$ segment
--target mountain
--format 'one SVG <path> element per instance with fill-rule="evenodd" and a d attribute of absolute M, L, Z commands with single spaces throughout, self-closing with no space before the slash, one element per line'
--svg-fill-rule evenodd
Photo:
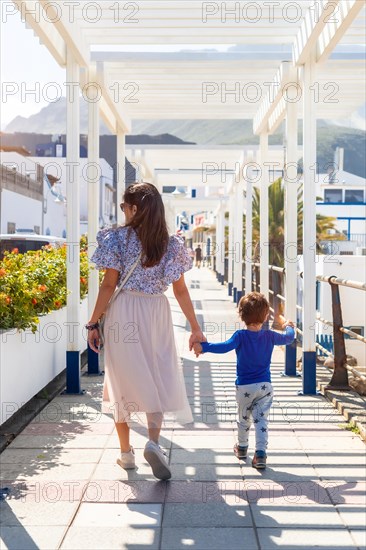
<path fill-rule="evenodd" d="M 259 137 L 254 135 L 252 131 L 252 120 L 134 120 L 131 133 L 138 136 L 138 143 L 164 143 L 163 134 L 169 134 L 181 140 L 199 144 L 242 145 L 259 143 Z M 366 166 L 365 153 L 366 147 L 365 138 L 366 134 L 363 130 L 341 126 L 339 122 L 317 120 L 317 160 L 321 171 L 326 170 L 326 166 L 333 161 L 335 150 L 337 146 L 344 148 L 344 169 L 361 177 L 366 177 Z M 38 113 L 27 118 L 17 117 L 6 127 L 5 132 L 16 132 L 62 134 L 66 133 L 66 98 L 60 100 L 45 107 Z M 82 100 L 81 105 L 80 128 L 81 134 L 87 134 L 88 111 L 86 102 Z M 280 127 L 274 135 L 270 136 L 269 144 L 281 144 L 283 140 L 283 127 Z M 105 125 L 101 122 L 101 135 L 111 135 Z M 299 129 L 299 145 L 302 141 L 302 124 L 300 120 Z M 365 110 L 362 106 L 357 113 L 361 121 Z"/>

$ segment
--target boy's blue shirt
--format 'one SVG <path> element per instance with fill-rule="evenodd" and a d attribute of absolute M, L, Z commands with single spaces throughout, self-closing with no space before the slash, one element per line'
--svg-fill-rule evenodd
<path fill-rule="evenodd" d="M 287 326 L 285 332 L 281 334 L 271 330 L 249 331 L 251 330 L 239 330 L 234 333 L 229 340 L 221 343 L 217 343 L 201 342 L 202 352 L 225 353 L 235 349 L 237 357 L 237 372 L 236 385 L 244 385 L 262 382 L 271 382 L 270 365 L 273 349 L 275 345 L 287 345 L 293 343 L 295 336 L 295 332 L 292 327 Z"/>

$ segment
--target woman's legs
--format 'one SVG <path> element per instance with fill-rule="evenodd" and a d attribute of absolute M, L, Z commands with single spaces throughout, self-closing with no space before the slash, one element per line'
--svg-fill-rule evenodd
<path fill-rule="evenodd" d="M 130 437 L 129 439 L 130 430 L 128 424 L 125 422 L 116 422 L 115 424 L 120 444 L 121 452 L 125 453 L 130 451 Z"/>
<path fill-rule="evenodd" d="M 148 428 L 149 439 L 153 441 L 158 444 L 163 418 L 163 413 L 159 412 L 155 412 L 157 413 L 146 413 Z"/>

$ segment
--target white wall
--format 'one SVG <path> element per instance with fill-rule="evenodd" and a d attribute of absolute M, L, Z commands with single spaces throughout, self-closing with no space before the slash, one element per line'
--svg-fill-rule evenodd
<path fill-rule="evenodd" d="M 42 202 L 8 190 L 4 188 L 1 192 L 1 233 L 8 233 L 7 226 L 8 222 L 16 223 L 16 228 L 25 228 L 34 229 L 34 226 L 38 226 L 42 229 Z"/>
<path fill-rule="evenodd" d="M 366 256 L 321 255 L 317 256 L 316 271 L 316 275 L 333 276 L 343 279 L 365 282 L 366 278 Z M 365 327 L 366 321 L 366 296 L 365 291 L 339 286 L 342 311 L 343 323 L 345 327 L 352 325 Z M 332 307 L 330 283 L 320 282 L 320 288 L 319 313 L 324 318 L 332 322 Z M 362 342 L 352 339 L 345 339 L 347 354 L 356 357 L 359 366 L 366 366 L 366 345 Z M 329 334 L 333 335 L 333 331 L 332 327 L 328 327 L 319 321 L 316 321 L 316 334 Z M 298 279 L 298 303 L 301 304 L 302 284 L 302 279 Z M 303 265 L 302 256 L 299 259 L 299 270 L 303 271 Z"/>
<path fill-rule="evenodd" d="M 317 275 L 329 276 L 334 275 L 340 278 L 362 282 L 366 282 L 366 256 L 317 256 L 318 261 L 316 269 Z M 365 291 L 339 286 L 342 311 L 343 323 L 345 327 L 352 325 L 365 327 L 366 321 L 366 296 Z M 320 309 L 322 316 L 331 321 L 332 317 L 331 292 L 330 285 L 326 283 L 320 283 Z M 346 352 L 356 357 L 359 365 L 366 365 L 366 344 L 355 340 L 346 339 Z"/>

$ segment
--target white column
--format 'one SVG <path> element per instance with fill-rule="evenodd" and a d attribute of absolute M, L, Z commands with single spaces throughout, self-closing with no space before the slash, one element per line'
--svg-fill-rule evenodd
<path fill-rule="evenodd" d="M 122 201 L 125 190 L 125 133 L 118 125 L 117 130 L 117 181 L 116 204 L 117 213 L 116 215 L 117 221 L 117 225 L 122 225 L 124 222 L 124 215 L 119 206 Z"/>
<path fill-rule="evenodd" d="M 296 323 L 297 309 L 296 310 L 297 296 L 297 237 L 298 233 L 297 206 L 298 178 L 297 174 L 298 162 L 298 143 L 297 134 L 298 130 L 297 119 L 297 102 L 288 102 L 286 108 L 287 113 L 286 120 L 286 156 L 284 170 L 284 187 L 285 201 L 284 210 L 285 214 L 284 221 L 284 256 L 285 278 L 285 316 Z M 285 374 L 292 376 L 296 375 L 296 342 L 291 346 L 286 346 Z"/>
<path fill-rule="evenodd" d="M 96 249 L 96 235 L 99 229 L 100 201 L 100 174 L 99 133 L 99 103 L 90 101 L 88 107 L 88 157 L 90 180 L 87 182 L 88 186 L 88 255 L 89 260 Z M 88 281 L 88 309 L 90 318 L 94 308 L 99 288 L 99 278 L 97 269 L 92 269 L 89 274 Z M 94 80 L 90 77 L 90 81 Z"/>
<path fill-rule="evenodd" d="M 284 238 L 285 248 L 284 261 L 286 276 L 285 290 L 286 304 L 286 316 L 292 320 L 296 321 L 297 277 L 297 204 L 298 182 L 297 169 L 298 165 L 297 140 L 297 103 L 287 103 L 286 133 L 286 165 L 284 171 L 285 210 L 284 229 L 285 233 Z"/>
<path fill-rule="evenodd" d="M 228 284 L 229 294 L 231 295 L 231 291 L 233 284 L 233 270 L 234 248 L 234 235 L 235 213 L 235 200 L 234 195 L 232 192 L 229 197 L 229 225 L 228 256 Z"/>
<path fill-rule="evenodd" d="M 243 266 L 242 262 L 243 256 L 243 228 L 244 192 L 244 182 L 241 178 L 236 187 L 235 198 L 235 209 L 236 213 L 235 220 L 235 236 L 234 259 L 234 285 L 239 293 L 243 291 Z"/>
<path fill-rule="evenodd" d="M 269 264 L 269 219 L 268 196 L 268 187 L 269 181 L 268 170 L 268 166 L 264 166 L 264 162 L 268 162 L 268 134 L 263 132 L 260 136 L 260 165 L 261 171 L 260 194 L 260 290 L 268 299 L 269 295 L 269 272 L 268 268 Z"/>
<path fill-rule="evenodd" d="M 67 219 L 66 223 L 67 233 L 67 287 L 68 291 L 67 300 L 67 326 L 68 330 L 67 345 L 67 393 L 80 393 L 80 343 L 78 338 L 80 323 L 80 188 L 79 175 L 80 153 L 80 111 L 79 86 L 74 86 L 80 83 L 79 67 L 69 48 L 67 52 L 66 81 L 70 84 L 67 88 L 67 155 L 66 159 L 67 173 L 66 189 L 67 193 Z"/>
<path fill-rule="evenodd" d="M 315 181 L 316 177 L 316 119 L 313 89 L 315 74 L 315 57 L 313 53 L 304 66 L 303 97 L 303 159 L 304 169 L 303 174 L 304 180 L 303 203 L 303 281 L 304 288 L 303 299 L 303 394 L 316 393 L 316 358 L 315 335 L 316 311 L 316 191 Z"/>
<path fill-rule="evenodd" d="M 253 183 L 252 178 L 250 174 L 247 174 L 250 176 L 246 178 L 246 213 L 245 236 L 245 293 L 251 292 L 252 288 L 252 261 L 253 249 L 252 240 L 253 242 L 252 233 L 252 209 L 253 187 Z"/>
<path fill-rule="evenodd" d="M 223 280 L 225 272 L 225 204 L 221 204 L 218 216 L 219 221 L 218 232 L 216 240 L 216 257 L 217 269 L 220 275 L 220 280 L 224 281 Z"/>
<path fill-rule="evenodd" d="M 168 228 L 168 231 L 170 235 L 176 234 L 175 233 L 175 228 L 176 224 L 175 217 L 175 209 L 172 204 L 172 200 L 167 200 L 164 204 L 165 212 L 165 216 Z"/>

